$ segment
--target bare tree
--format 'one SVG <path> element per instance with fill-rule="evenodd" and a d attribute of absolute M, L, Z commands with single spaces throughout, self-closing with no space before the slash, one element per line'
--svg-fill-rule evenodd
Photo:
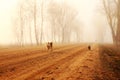
<path fill-rule="evenodd" d="M 39 38 L 37 26 L 36 23 L 37 25 L 36 21 L 37 22 L 36 20 L 37 16 L 36 18 L 37 14 L 37 9 L 36 5 L 37 7 L 36 3 L 37 5 L 36 0 L 34 0 L 34 25 L 35 33 L 35 37 L 37 45 L 39 45 Z"/>
<path fill-rule="evenodd" d="M 34 32 L 35 32 L 35 39 L 36 39 L 37 46 L 38 45 L 42 43 L 42 40 L 43 40 L 43 27 L 44 25 L 43 24 L 44 23 L 44 13 L 43 12 L 44 12 L 44 9 L 43 9 L 44 8 L 44 1 L 42 0 L 39 1 L 39 0 L 34 0 L 34 29 L 35 31 Z M 38 6 L 38 3 L 40 2 L 40 6 Z M 40 23 L 40 26 L 37 25 Z M 40 14 L 40 15 L 39 14 Z M 40 20 L 41 19 L 41 20 Z M 38 21 L 37 20 L 38 20 Z M 40 22 L 41 21 L 41 22 Z"/>
<path fill-rule="evenodd" d="M 115 0 L 115 2 L 117 6 L 117 28 L 116 37 L 116 41 L 119 46 L 120 44 L 120 0 Z"/>
<path fill-rule="evenodd" d="M 68 40 L 70 40 L 71 29 L 73 28 L 70 28 L 75 26 L 72 25 L 71 27 L 71 25 L 75 19 L 77 14 L 76 15 L 76 11 L 70 7 L 70 6 L 65 3 L 61 4 L 55 3 L 57 2 L 54 2 L 50 3 L 50 4 L 48 8 L 48 12 L 50 16 L 50 20 L 52 24 L 52 32 L 55 38 L 56 35 L 59 36 L 59 40 L 60 39 L 62 43 L 68 42 Z"/>
<path fill-rule="evenodd" d="M 24 8 L 25 16 L 24 16 L 25 26 L 24 27 L 26 28 L 26 31 L 27 33 L 26 33 L 26 38 L 28 38 L 29 39 L 29 44 L 32 44 L 33 43 L 32 37 L 33 38 L 32 35 L 34 35 L 32 34 L 33 30 L 32 30 L 33 25 L 32 25 L 33 19 L 34 19 L 33 13 L 34 14 L 34 5 L 32 4 L 33 3 L 33 0 L 27 0 L 26 1 L 24 0 L 24 7 L 25 9 Z M 24 34 L 25 35 L 25 34 Z M 29 37 L 29 38 L 28 37 Z"/>
<path fill-rule="evenodd" d="M 24 15 L 23 11 L 24 7 L 23 9 L 22 1 L 20 1 L 18 5 L 17 15 L 15 19 L 16 20 L 15 23 L 16 21 L 15 25 L 16 23 L 14 30 L 15 28 L 15 33 L 18 43 L 18 44 L 22 46 L 23 44 L 24 38 L 24 34 L 23 36 L 24 32 L 24 26 L 23 28 L 24 24 L 24 20 L 23 15 Z"/>
<path fill-rule="evenodd" d="M 38 6 L 39 2 L 38 0 L 19 0 L 18 5 L 17 12 L 18 10 L 17 14 L 17 18 L 16 19 L 18 23 L 18 24 L 19 25 L 15 26 L 15 30 L 17 30 L 16 35 L 17 36 L 19 35 L 19 39 L 18 36 L 17 39 L 21 45 L 22 45 L 27 42 L 29 41 L 30 43 L 31 45 L 33 41 L 37 43 L 35 44 L 39 45 L 41 42 L 42 44 L 43 32 L 43 28 L 42 30 L 43 26 L 43 0 L 40 5 L 41 6 Z M 42 24 L 39 26 L 38 23 Z M 29 40 L 28 39 L 29 37 Z"/>
<path fill-rule="evenodd" d="M 53 41 L 65 43 L 66 42 L 70 42 L 71 40 L 70 41 L 72 33 L 72 32 L 76 32 L 77 38 L 79 35 L 79 28 L 78 30 L 79 25 L 77 21 L 76 20 L 77 12 L 67 4 L 65 3 L 61 4 L 51 1 L 50 2 L 52 3 L 46 5 L 46 3 L 42 0 L 21 0 L 19 5 L 18 18 L 18 23 L 20 23 L 16 26 L 15 26 L 18 31 L 17 32 L 17 36 L 19 36 L 19 38 L 17 38 L 21 45 L 28 43 L 28 40 L 31 44 L 35 42 L 38 45 L 44 41 L 42 41 L 44 37 L 45 36 L 46 36 L 43 31 L 44 29 L 44 27 L 42 27 L 46 24 L 44 24 L 45 20 L 50 20 L 51 26 L 51 34 L 50 34 L 53 40 Z M 45 19 L 45 7 L 48 7 L 47 11 L 49 12 L 47 13 L 49 18 Z M 76 25 L 77 23 L 77 27 Z"/>
<path fill-rule="evenodd" d="M 32 45 L 32 24 L 31 24 L 33 19 L 32 15 L 33 17 L 33 12 L 32 14 L 33 10 L 33 9 L 30 1 L 32 0 L 26 0 L 28 1 L 22 0 L 20 0 L 18 3 L 16 10 L 17 8 L 16 12 L 17 10 L 15 17 L 15 22 L 13 23 L 15 23 L 14 27 L 15 25 L 14 29 L 16 38 L 17 38 L 17 42 L 19 45 L 23 45 L 27 43 L 25 42 L 29 42 L 27 41 L 29 37 L 30 40 L 29 40 Z"/>
<path fill-rule="evenodd" d="M 111 30 L 113 41 L 113 43 L 117 45 L 120 44 L 120 0 L 102 0 L 103 5 L 103 9 L 104 9 L 107 19 L 109 25 Z"/>
<path fill-rule="evenodd" d="M 44 13 L 43 8 L 43 4 L 44 4 L 43 0 L 41 0 L 41 34 L 40 39 L 40 43 L 42 43 L 43 35 L 43 24 L 44 20 L 43 13 L 44 15 L 43 11 Z"/>

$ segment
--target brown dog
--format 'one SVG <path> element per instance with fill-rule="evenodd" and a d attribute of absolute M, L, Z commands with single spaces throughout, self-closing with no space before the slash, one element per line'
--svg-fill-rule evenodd
<path fill-rule="evenodd" d="M 91 50 L 91 46 L 89 44 L 88 49 Z"/>
<path fill-rule="evenodd" d="M 48 42 L 47 44 L 47 48 L 48 50 L 52 50 L 53 44 L 52 42 Z"/>

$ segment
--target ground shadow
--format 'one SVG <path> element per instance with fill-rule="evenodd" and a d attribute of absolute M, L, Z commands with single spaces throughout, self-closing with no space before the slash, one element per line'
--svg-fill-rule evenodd
<path fill-rule="evenodd" d="M 101 71 L 102 76 L 102 80 L 120 80 L 120 49 L 117 48 L 112 45 L 100 45 L 99 48 L 99 55 L 100 63 L 102 67 L 102 73 Z"/>

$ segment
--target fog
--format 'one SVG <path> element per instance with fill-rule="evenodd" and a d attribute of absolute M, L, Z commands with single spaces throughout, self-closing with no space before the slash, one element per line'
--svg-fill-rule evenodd
<path fill-rule="evenodd" d="M 65 3 L 65 4 L 69 5 L 72 9 L 76 11 L 75 19 L 73 27 L 74 25 L 78 26 L 74 28 L 78 28 L 73 31 L 71 31 L 70 42 L 87 42 L 104 43 L 111 43 L 113 42 L 112 39 L 111 31 L 107 22 L 107 20 L 104 14 L 100 13 L 103 11 L 100 8 L 100 4 L 101 4 L 100 0 L 54 0 L 56 3 L 61 4 Z M 16 19 L 17 14 L 18 6 L 20 2 L 20 0 L 0 0 L 0 43 L 1 45 L 8 44 L 17 44 L 16 37 L 17 32 L 15 29 L 15 27 L 18 27 L 19 25 L 14 23 L 17 23 L 17 21 L 20 21 Z M 51 32 L 52 31 L 50 23 L 53 23 L 49 21 L 48 20 L 48 15 L 46 10 L 48 10 L 46 6 L 48 4 L 47 1 L 43 0 L 44 1 L 44 5 L 43 10 L 44 10 L 43 15 L 44 15 L 43 19 L 44 21 L 42 34 L 43 36 L 42 41 L 43 43 L 48 41 L 52 41 L 54 42 L 51 35 L 52 35 Z M 23 31 L 27 32 L 24 34 L 27 36 L 24 36 L 25 43 L 30 43 L 30 41 L 28 35 L 30 34 L 26 33 L 29 32 L 26 27 L 26 30 Z M 62 40 L 62 37 L 58 37 L 61 36 L 61 32 L 56 34 L 60 34 L 60 35 L 54 35 L 56 42 L 61 42 L 58 40 Z M 33 27 L 31 27 L 32 31 L 31 29 L 32 37 L 31 38 L 32 43 L 34 43 L 36 42 L 34 38 L 35 38 L 34 33 Z M 42 25 L 41 24 L 41 16 L 40 18 L 38 13 L 37 20 L 39 21 L 36 21 L 38 26 Z M 64 22 L 69 26 L 71 25 L 68 25 L 68 21 Z M 30 24 L 33 25 L 33 21 L 32 20 Z M 81 29 L 76 33 L 76 31 L 77 29 Z M 76 40 L 78 37 L 79 35 L 79 40 L 80 41 Z M 39 5 L 36 7 L 42 6 L 37 3 Z M 37 0 L 37 2 L 41 1 L 39 0 Z M 40 33 L 40 29 L 41 29 L 40 27 L 39 31 Z M 67 40 L 64 41 L 67 42 Z M 29 22 L 30 18 L 28 21 Z M 28 25 L 27 23 L 26 25 Z M 57 25 L 56 23 L 55 25 Z M 76 35 L 77 33 L 77 37 Z M 40 8 L 41 10 L 41 7 Z"/>

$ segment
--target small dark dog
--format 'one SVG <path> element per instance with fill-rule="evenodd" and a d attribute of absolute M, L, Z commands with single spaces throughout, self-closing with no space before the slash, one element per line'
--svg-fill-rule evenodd
<path fill-rule="evenodd" d="M 47 48 L 48 50 L 52 50 L 53 44 L 52 42 L 48 42 L 47 44 Z"/>
<path fill-rule="evenodd" d="M 88 49 L 91 50 L 91 46 L 89 44 Z"/>

